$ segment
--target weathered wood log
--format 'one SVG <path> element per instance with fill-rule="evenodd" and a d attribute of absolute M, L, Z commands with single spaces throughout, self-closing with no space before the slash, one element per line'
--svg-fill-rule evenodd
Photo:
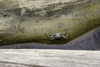
<path fill-rule="evenodd" d="M 65 66 L 70 67 L 99 67 L 100 65 L 100 51 L 77 51 L 61 50 L 46 50 L 46 49 L 44 50 L 40 49 L 42 50 L 38 49 L 40 50 L 36 49 L 38 50 L 0 50 L 0 67 L 17 67 L 15 66 L 20 67 L 67 67 Z"/>

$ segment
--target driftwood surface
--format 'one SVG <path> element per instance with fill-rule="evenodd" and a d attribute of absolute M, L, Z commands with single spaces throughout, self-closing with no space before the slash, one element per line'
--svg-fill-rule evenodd
<path fill-rule="evenodd" d="M 99 67 L 100 65 L 100 51 L 80 51 L 72 50 L 74 51 L 70 50 L 49 50 L 45 49 L 45 50 L 43 49 L 39 50 L 41 49 L 28 50 L 22 49 L 24 50 L 14 50 L 10 49 L 12 50 L 0 50 L 0 67 Z"/>

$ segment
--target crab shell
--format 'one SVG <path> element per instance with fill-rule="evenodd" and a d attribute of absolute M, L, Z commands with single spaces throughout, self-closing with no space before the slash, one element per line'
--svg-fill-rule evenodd
<path fill-rule="evenodd" d="M 59 33 L 56 33 L 55 35 L 55 39 L 61 39 L 62 37 L 63 36 Z"/>

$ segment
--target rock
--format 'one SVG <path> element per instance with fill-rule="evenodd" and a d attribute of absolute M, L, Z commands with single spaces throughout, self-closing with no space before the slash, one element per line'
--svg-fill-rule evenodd
<path fill-rule="evenodd" d="M 1 46 L 0 49 L 57 49 L 72 50 L 100 50 L 100 27 L 97 28 L 92 30 L 86 33 L 81 36 L 80 36 L 77 38 L 76 38 L 73 40 L 67 43 L 63 44 L 50 44 L 36 43 L 24 43 L 9 45 Z"/>
<path fill-rule="evenodd" d="M 56 1 L 48 0 L 13 0 L 7 0 L 9 1 L 4 0 L 0 0 L 0 30 L 4 30 L 2 31 L 0 31 L 0 40 L 2 40 L 2 42 L 0 42 L 0 45 L 6 45 L 20 43 L 24 43 L 28 42 L 28 43 L 32 42 L 52 44 L 60 44 L 67 43 L 73 39 L 95 28 L 99 26 L 100 26 L 100 21 L 99 23 L 100 15 L 100 7 L 99 9 L 100 4 L 99 0 L 62 0 L 54 0 Z M 66 41 L 52 41 L 48 40 L 48 39 L 45 35 L 45 34 L 50 32 L 50 30 L 54 33 L 60 32 L 58 33 L 63 33 L 65 29 L 69 32 L 70 36 L 68 38 L 70 39 Z"/>

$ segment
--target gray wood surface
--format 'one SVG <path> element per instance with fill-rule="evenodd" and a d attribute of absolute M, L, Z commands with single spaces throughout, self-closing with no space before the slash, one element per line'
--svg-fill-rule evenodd
<path fill-rule="evenodd" d="M 80 51 L 72 50 L 74 51 L 70 50 L 49 50 L 45 49 L 45 50 L 43 49 L 26 50 L 25 49 L 21 50 L 23 49 L 19 50 L 6 50 L 8 49 L 4 50 L 6 49 L 2 50 L 1 48 L 0 53 L 0 67 L 99 67 L 100 65 L 100 51 Z"/>

